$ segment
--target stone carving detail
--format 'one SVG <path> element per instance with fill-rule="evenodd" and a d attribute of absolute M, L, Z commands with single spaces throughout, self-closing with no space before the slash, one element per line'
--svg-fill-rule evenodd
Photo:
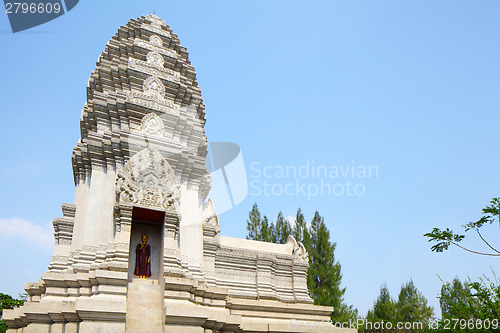
<path fill-rule="evenodd" d="M 203 214 L 203 222 L 209 225 L 215 226 L 218 230 L 219 226 L 218 217 L 216 213 L 214 208 L 213 201 L 209 198 L 205 208 L 204 207 Z"/>
<path fill-rule="evenodd" d="M 164 124 L 160 117 L 154 113 L 151 113 L 145 116 L 144 116 L 141 122 L 142 124 L 141 129 L 142 127 L 142 131 L 148 134 L 158 136 L 163 136 L 164 128 Z"/>
<path fill-rule="evenodd" d="M 165 30 L 159 25 L 155 23 L 150 24 L 144 23 L 139 27 L 142 29 L 144 29 L 156 34 L 164 36 L 168 38 L 171 38 L 171 35 L 169 31 Z"/>
<path fill-rule="evenodd" d="M 143 61 L 138 59 L 133 58 L 129 58 L 128 67 L 137 71 L 151 75 L 160 77 L 165 80 L 176 82 L 180 82 L 180 76 L 179 72 L 177 72 L 163 66 L 164 64 L 164 59 L 162 55 L 156 51 L 150 51 L 147 56 L 147 61 Z M 160 55 L 161 59 L 159 58 L 155 59 L 156 56 L 153 56 L 154 53 Z"/>
<path fill-rule="evenodd" d="M 162 55 L 156 51 L 152 51 L 147 54 L 147 63 L 151 65 L 151 66 L 158 67 L 162 68 L 164 65 L 164 59 Z"/>
<path fill-rule="evenodd" d="M 148 108 L 174 115 L 180 115 L 180 106 L 175 104 L 170 100 L 164 99 L 159 97 L 155 95 L 146 95 L 141 92 L 131 91 L 127 96 L 126 100 L 127 102 L 135 104 Z"/>
<path fill-rule="evenodd" d="M 158 151 L 153 148 L 149 147 L 134 155 L 124 166 L 122 172 L 117 175 L 117 200 L 122 203 L 135 203 L 143 206 L 155 208 L 165 209 L 176 212 L 179 204 L 180 198 L 179 184 L 176 179 L 173 171 L 169 164 Z"/>
<path fill-rule="evenodd" d="M 157 23 L 156 24 L 161 26 L 161 25 L 165 26 L 167 24 L 161 18 L 156 15 L 152 14 L 148 14 L 145 18 L 153 23 Z"/>
<path fill-rule="evenodd" d="M 159 78 L 155 76 L 150 76 L 144 81 L 143 86 L 143 91 L 146 96 L 155 96 L 162 99 L 164 97 L 165 91 L 165 87 Z"/>
<path fill-rule="evenodd" d="M 292 243 L 293 247 L 292 254 L 298 257 L 307 262 L 308 260 L 308 254 L 302 242 L 297 242 L 293 236 L 289 235 L 286 243 Z"/>
<path fill-rule="evenodd" d="M 155 35 L 151 36 L 149 41 L 147 42 L 137 37 L 134 41 L 134 45 L 138 46 L 145 49 L 152 51 L 156 51 L 160 53 L 168 56 L 172 58 L 177 59 L 177 54 L 174 50 L 167 48 L 163 47 L 161 43 L 163 43 L 160 37 L 159 37 Z M 152 37 L 157 37 L 155 38 Z"/>
<path fill-rule="evenodd" d="M 171 36 L 169 31 L 163 29 L 164 26 L 166 26 L 165 22 L 157 16 L 155 15 L 147 15 L 146 18 L 149 21 L 151 21 L 151 23 L 145 23 L 141 25 L 141 28 L 143 28 L 170 38 Z"/>
<path fill-rule="evenodd" d="M 163 45 L 163 41 L 162 40 L 159 36 L 155 35 L 151 35 L 153 36 L 150 36 L 149 40 L 151 44 L 156 46 L 161 47 Z"/>
<path fill-rule="evenodd" d="M 144 80 L 143 87 L 143 92 L 135 91 L 130 91 L 127 95 L 126 101 L 132 103 L 145 107 L 159 111 L 175 115 L 179 115 L 180 106 L 175 104 L 173 101 L 164 98 L 165 92 L 165 87 L 161 80 L 157 76 L 153 75 Z"/>

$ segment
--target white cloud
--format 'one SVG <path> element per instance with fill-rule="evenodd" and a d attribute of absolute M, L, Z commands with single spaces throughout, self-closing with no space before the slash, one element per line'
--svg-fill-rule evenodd
<path fill-rule="evenodd" d="M 296 216 L 289 216 L 284 218 L 286 219 L 284 220 L 288 220 L 288 221 L 290 224 L 292 228 L 293 229 L 296 224 Z M 310 221 L 308 220 L 306 220 L 306 225 L 309 229 L 310 225 Z"/>
<path fill-rule="evenodd" d="M 284 220 L 288 220 L 288 221 L 292 227 L 292 229 L 295 224 L 296 218 L 295 216 L 289 216 L 284 218 L 286 219 Z"/>
<path fill-rule="evenodd" d="M 49 231 L 41 226 L 29 221 L 19 218 L 14 218 L 6 219 L 0 218 L 0 238 L 12 240 L 14 239 L 21 240 L 27 244 L 45 248 L 54 245 L 53 233 Z"/>

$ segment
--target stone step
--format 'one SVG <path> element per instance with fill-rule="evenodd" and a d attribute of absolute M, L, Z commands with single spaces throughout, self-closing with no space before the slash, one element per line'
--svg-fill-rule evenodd
<path fill-rule="evenodd" d="M 157 280 L 151 279 L 140 279 L 134 278 L 128 285 L 127 296 L 126 319 L 126 333 L 160 333 L 164 332 L 164 313 L 163 292 Z"/>

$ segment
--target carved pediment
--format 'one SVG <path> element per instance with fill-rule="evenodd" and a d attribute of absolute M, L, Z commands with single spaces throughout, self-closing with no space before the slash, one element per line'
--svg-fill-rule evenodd
<path fill-rule="evenodd" d="M 154 113 L 151 113 L 145 116 L 144 116 L 141 122 L 141 130 L 147 134 L 158 136 L 163 136 L 164 130 L 164 124 L 160 117 Z"/>
<path fill-rule="evenodd" d="M 158 151 L 153 148 L 149 147 L 134 155 L 124 166 L 122 170 L 117 177 L 117 201 L 121 203 L 134 203 L 142 206 L 173 211 L 175 212 L 179 205 L 180 197 L 179 184 L 172 169 L 169 164 Z"/>

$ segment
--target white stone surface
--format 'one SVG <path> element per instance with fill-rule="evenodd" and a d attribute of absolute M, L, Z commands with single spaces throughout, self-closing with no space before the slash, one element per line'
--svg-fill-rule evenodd
<path fill-rule="evenodd" d="M 125 333 L 159 333 L 164 332 L 164 316 L 163 291 L 158 283 L 158 280 L 148 279 L 141 279 L 135 278 L 128 284 L 127 299 L 126 322 Z"/>

